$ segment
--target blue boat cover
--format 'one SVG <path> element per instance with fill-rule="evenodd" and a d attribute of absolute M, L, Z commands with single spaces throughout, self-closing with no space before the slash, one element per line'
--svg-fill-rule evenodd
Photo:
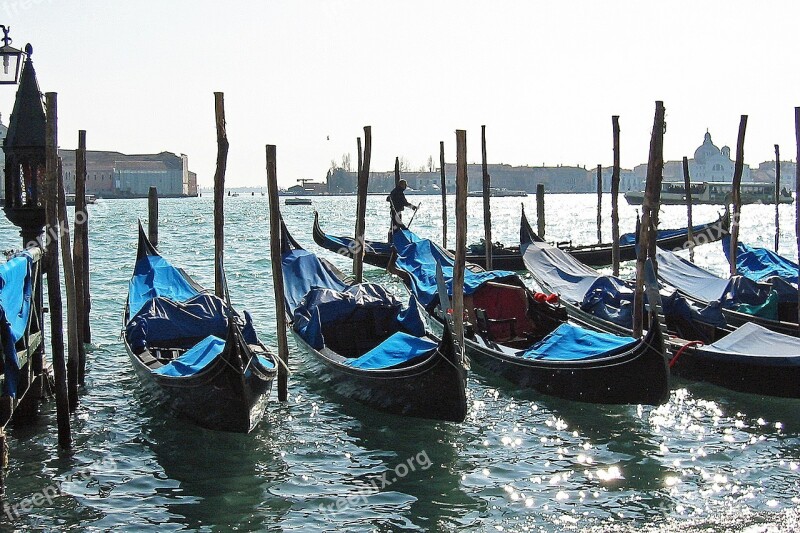
<path fill-rule="evenodd" d="M 521 249 L 526 266 L 535 278 L 548 289 L 559 294 L 562 299 L 597 317 L 627 328 L 632 326 L 633 292 L 630 283 L 612 276 L 605 276 L 579 261 L 569 253 L 547 243 L 530 242 L 522 244 Z M 660 294 L 664 314 L 669 317 L 678 317 L 689 320 L 696 319 L 712 324 L 721 326 L 725 324 L 725 320 L 718 306 L 710 305 L 701 308 L 689 302 L 675 291 L 661 290 Z M 659 276 L 661 271 L 659 262 Z"/>
<path fill-rule="evenodd" d="M 284 285 L 288 309 L 291 314 L 294 329 L 313 348 L 319 350 L 325 346 L 323 329 L 337 323 L 356 322 L 368 320 L 373 326 L 373 331 L 401 331 L 417 336 L 425 335 L 425 324 L 416 300 L 412 294 L 407 308 L 402 310 L 402 302 L 380 285 L 371 283 L 347 285 L 324 263 L 313 253 L 298 248 L 283 253 L 282 258 Z M 382 344 L 372 350 L 379 350 Z"/>
<path fill-rule="evenodd" d="M 721 339 L 703 348 L 703 353 L 715 353 L 721 358 L 728 360 L 738 359 L 743 361 L 757 359 L 759 365 L 780 366 L 800 366 L 800 338 L 774 332 L 756 324 L 750 322 L 743 325 Z"/>
<path fill-rule="evenodd" d="M 453 258 L 438 246 L 427 239 L 421 239 L 408 230 L 394 231 L 393 244 L 397 253 L 396 266 L 407 273 L 411 280 L 411 291 L 426 308 L 430 309 L 438 303 L 438 290 L 436 278 L 436 264 L 440 263 L 448 292 L 452 297 Z M 498 270 L 476 273 L 466 269 L 464 275 L 464 295 L 472 294 L 489 281 L 516 277 L 515 273 L 510 271 Z"/>
<path fill-rule="evenodd" d="M 294 314 L 301 301 L 311 289 L 315 287 L 331 289 L 337 291 L 344 291 L 348 286 L 333 273 L 312 253 L 302 249 L 294 249 L 282 254 L 282 267 L 287 310 L 290 316 Z"/>
<path fill-rule="evenodd" d="M 582 360 L 596 358 L 620 353 L 629 349 L 636 345 L 637 341 L 631 337 L 621 336 L 593 331 L 567 323 L 563 323 L 542 340 L 520 354 L 523 358 L 540 360 L 563 361 Z"/>
<path fill-rule="evenodd" d="M 736 263 L 737 271 L 743 275 L 755 281 L 764 281 L 768 278 L 777 277 L 795 285 L 795 292 L 798 281 L 798 264 L 768 249 L 759 247 L 751 247 L 738 241 Z M 730 259 L 730 235 L 722 238 L 722 245 L 726 258 Z"/>
<path fill-rule="evenodd" d="M 208 336 L 227 338 L 228 324 L 227 309 L 223 301 L 214 295 L 199 294 L 184 302 L 176 302 L 163 297 L 154 298 L 147 302 L 126 326 L 126 337 L 132 350 L 137 353 L 146 348 L 156 347 L 165 348 L 189 348 Z M 253 344 L 257 342 L 257 338 L 250 313 L 244 312 L 245 323 L 241 330 L 245 341 Z"/>
<path fill-rule="evenodd" d="M 726 279 L 706 270 L 671 252 L 658 249 L 657 256 L 659 267 L 658 275 L 663 281 L 698 300 L 706 302 L 717 302 L 724 308 L 773 319 L 777 316 L 777 303 L 782 302 L 794 302 L 797 298 L 797 290 L 787 282 L 779 278 L 768 278 L 770 282 L 757 282 L 747 277 L 739 275 Z"/>
<path fill-rule="evenodd" d="M 430 354 L 437 348 L 437 344 L 429 339 L 412 335 L 402 332 L 396 332 L 376 347 L 359 357 L 345 362 L 349 366 L 364 369 L 388 369 Z"/>
<path fill-rule="evenodd" d="M 134 316 L 150 300 L 156 297 L 164 297 L 176 302 L 182 302 L 200 293 L 187 281 L 182 273 L 161 256 L 149 255 L 139 259 L 136 263 L 133 275 L 129 283 L 128 301 L 129 305 L 129 316 Z"/>
<path fill-rule="evenodd" d="M 658 230 L 656 239 L 658 240 L 670 238 L 679 236 L 686 233 L 688 236 L 687 228 L 681 228 L 679 229 L 666 229 Z M 631 233 L 627 233 L 620 236 L 619 241 L 620 245 L 636 245 L 637 233 L 633 232 Z M 695 234 L 704 230 L 707 228 L 708 224 L 700 224 L 692 227 Z"/>
<path fill-rule="evenodd" d="M 24 336 L 30 313 L 32 285 L 31 276 L 31 270 L 32 258 L 28 253 L 24 253 L 0 265 L 0 333 L 2 337 L 2 346 L 4 354 L 4 381 L 2 394 L 12 397 L 16 397 L 19 375 L 19 362 L 17 357 L 16 344 Z"/>
<path fill-rule="evenodd" d="M 200 372 L 223 351 L 225 344 L 225 340 L 213 335 L 209 335 L 179 357 L 167 364 L 155 370 L 154 373 L 167 376 L 178 377 L 192 376 Z"/>

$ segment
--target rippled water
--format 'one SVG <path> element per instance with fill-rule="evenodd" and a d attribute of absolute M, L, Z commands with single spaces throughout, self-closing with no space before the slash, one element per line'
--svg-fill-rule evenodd
<path fill-rule="evenodd" d="M 584 405 L 517 390 L 479 373 L 471 372 L 468 383 L 469 415 L 463 424 L 441 423 L 383 415 L 331 396 L 304 368 L 304 357 L 290 341 L 290 400 L 282 405 L 273 397 L 267 416 L 250 436 L 211 432 L 169 417 L 141 391 L 119 338 L 122 310 L 135 254 L 136 219 L 146 219 L 146 200 L 118 200 L 90 205 L 93 350 L 79 412 L 73 418 L 74 451 L 66 454 L 56 449 L 54 402 L 44 406 L 41 420 L 33 427 L 11 428 L 6 500 L 20 511 L 4 510 L 3 528 L 35 529 L 268 530 L 469 530 L 514 531 L 587 529 L 606 530 L 713 530 L 782 531 L 800 528 L 797 509 L 800 502 L 800 402 L 735 393 L 719 387 L 674 379 L 670 401 L 661 407 Z M 266 197 L 226 197 L 226 264 L 234 304 L 252 311 L 258 331 L 268 345 L 275 345 Z M 213 286 L 213 230 L 211 197 L 160 201 L 160 248 L 165 255 L 207 286 Z M 594 195 L 549 195 L 546 206 L 548 238 L 584 243 L 596 241 Z M 334 234 L 352 233 L 354 197 L 313 199 L 324 229 Z M 744 206 L 743 241 L 772 246 L 774 232 L 772 206 Z M 517 242 L 520 198 L 493 198 L 494 240 Z M 311 239 L 312 208 L 286 205 L 283 214 L 296 239 L 349 271 L 348 261 L 319 249 Z M 436 197 L 411 197 L 423 204 L 411 227 L 424 236 L 438 239 L 441 208 Z M 372 196 L 368 202 L 367 237 L 384 238 L 387 208 L 382 196 Z M 781 206 L 782 252 L 796 259 L 793 206 Z M 725 265 L 719 244 L 699 248 L 697 262 L 724 273 Z M 482 236 L 480 199 L 469 199 L 470 243 Z M 685 209 L 665 206 L 661 216 L 665 227 L 685 226 Z M 402 293 L 402 285 L 379 270 L 367 266 L 366 275 Z M 6 248 L 18 245 L 17 231 L 3 217 L 0 232 Z M 635 209 L 622 205 L 622 232 L 634 229 Z M 694 223 L 715 219 L 717 207 L 697 206 Z M 609 239 L 610 198 L 605 197 L 603 237 Z M 535 198 L 524 199 L 530 218 L 535 219 Z"/>

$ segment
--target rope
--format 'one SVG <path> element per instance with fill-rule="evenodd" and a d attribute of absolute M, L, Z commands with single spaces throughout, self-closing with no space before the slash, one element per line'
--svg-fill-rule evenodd
<path fill-rule="evenodd" d="M 694 340 L 696 341 L 691 341 L 682 346 L 676 353 L 674 357 L 669 361 L 669 367 L 672 368 L 678 359 L 684 352 L 688 348 L 694 346 L 702 346 L 705 344 L 701 341 Z"/>

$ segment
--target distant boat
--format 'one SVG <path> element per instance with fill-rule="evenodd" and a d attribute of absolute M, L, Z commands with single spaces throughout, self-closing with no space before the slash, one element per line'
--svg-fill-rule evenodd
<path fill-rule="evenodd" d="M 66 205 L 70 206 L 74 206 L 76 202 L 76 195 L 73 193 L 66 193 L 65 195 Z M 85 194 L 85 200 L 86 204 L 95 204 L 97 199 L 95 195 L 89 194 Z"/>
<path fill-rule="evenodd" d="M 694 182 L 689 185 L 692 198 L 692 204 L 727 204 L 732 202 L 732 183 L 724 182 Z M 775 204 L 774 184 L 768 183 L 761 183 L 749 182 L 740 184 L 740 193 L 742 204 Z M 661 205 L 686 205 L 686 191 L 684 182 L 662 182 L 660 201 Z M 641 205 L 644 195 L 644 191 L 628 191 L 624 195 L 629 205 Z M 790 193 L 784 189 L 779 194 L 779 202 L 790 204 L 794 200 Z"/>
<path fill-rule="evenodd" d="M 305 198 L 287 198 L 285 201 L 285 205 L 312 205 L 312 203 L 311 199 Z"/>
<path fill-rule="evenodd" d="M 504 188 L 490 188 L 490 197 L 512 197 L 527 196 L 527 192 L 518 190 L 512 190 Z M 468 194 L 469 197 L 482 197 L 484 192 L 480 191 L 470 191 Z"/>

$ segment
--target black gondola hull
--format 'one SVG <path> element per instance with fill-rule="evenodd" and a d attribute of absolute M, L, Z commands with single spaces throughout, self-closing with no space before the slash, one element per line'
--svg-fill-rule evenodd
<path fill-rule="evenodd" d="M 208 429 L 244 433 L 250 432 L 264 415 L 275 374 L 275 369 L 267 369 L 253 361 L 245 372 L 240 369 L 223 354 L 201 372 L 193 376 L 179 377 L 164 376 L 156 373 L 142 363 L 141 359 L 132 352 L 126 341 L 126 349 L 137 376 L 145 389 L 155 400 L 178 417 L 187 419 L 200 426 Z"/>
<path fill-rule="evenodd" d="M 592 266 L 604 266 L 612 263 L 612 248 L 611 243 L 573 247 L 567 246 L 562 247 L 582 263 Z M 331 238 L 320 227 L 317 213 L 315 213 L 313 232 L 313 237 L 316 243 L 324 248 L 348 257 L 353 257 L 353 238 L 337 237 L 338 241 Z M 493 269 L 521 271 L 526 269 L 518 246 L 512 246 L 493 251 L 492 264 Z M 718 241 L 728 234 L 727 227 L 724 217 L 720 217 L 716 222 L 706 224 L 696 230 L 694 241 L 702 234 L 702 243 Z M 367 240 L 364 252 L 364 262 L 382 268 L 387 268 L 391 256 L 390 252 L 376 251 L 374 244 Z M 688 247 L 688 233 L 683 233 L 678 235 L 657 240 L 658 247 L 671 250 L 682 249 Z M 619 246 L 621 261 L 636 260 L 635 246 L 631 245 Z M 478 254 L 467 252 L 466 262 L 485 268 L 485 254 Z M 344 247 L 341 243 L 348 243 Z"/>
<path fill-rule="evenodd" d="M 467 410 L 466 395 L 466 367 L 457 361 L 451 340 L 447 338 L 439 343 L 438 353 L 411 367 L 382 370 L 361 370 L 338 363 L 307 344 L 299 334 L 293 332 L 297 342 L 309 355 L 309 368 L 317 380 L 332 388 L 337 395 L 356 401 L 377 410 L 397 415 L 447 421 L 460 422 L 465 419 Z"/>

